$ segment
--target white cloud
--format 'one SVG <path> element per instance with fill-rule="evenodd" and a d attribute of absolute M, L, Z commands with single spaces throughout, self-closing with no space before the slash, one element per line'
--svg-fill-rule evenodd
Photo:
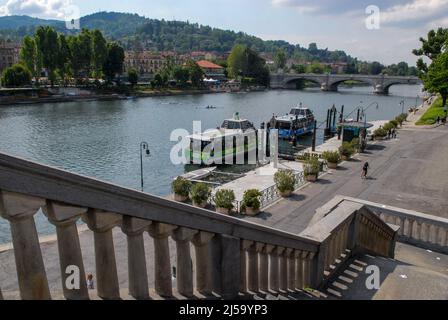
<path fill-rule="evenodd" d="M 66 14 L 66 8 L 72 4 L 72 0 L 8 0 L 4 6 L 0 6 L 0 15 L 27 15 L 42 18 L 46 18 L 63 19 Z"/>
<path fill-rule="evenodd" d="M 412 20 L 410 21 L 422 20 L 428 23 L 432 21 L 434 17 L 439 17 L 442 15 L 446 16 L 448 13 L 448 0 L 414 0 L 410 2 L 405 4 L 396 5 L 386 10 L 381 12 L 381 18 L 382 22 L 387 23 L 398 23 L 407 21 Z"/>

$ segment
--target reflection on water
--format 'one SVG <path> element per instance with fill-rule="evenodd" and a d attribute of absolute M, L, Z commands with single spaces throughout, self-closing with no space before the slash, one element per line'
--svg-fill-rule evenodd
<path fill-rule="evenodd" d="M 229 118 L 236 112 L 252 121 L 257 127 L 271 118 L 272 113 L 281 114 L 286 113 L 300 102 L 312 109 L 319 122 L 325 120 L 327 109 L 334 104 L 339 110 L 341 105 L 345 105 L 346 114 L 360 105 L 366 106 L 375 101 L 380 104 L 380 109 L 370 108 L 367 114 L 367 120 L 389 119 L 401 113 L 400 100 L 405 99 L 405 106 L 415 105 L 416 96 L 421 93 L 421 86 L 391 86 L 391 94 L 387 96 L 373 95 L 371 87 L 341 88 L 340 92 L 331 92 L 325 93 L 312 89 L 304 91 L 272 91 L 241 94 L 218 94 L 152 98 L 118 101 L 86 102 L 0 107 L 0 151 L 47 164 L 128 187 L 139 189 L 140 181 L 140 168 L 139 145 L 142 140 L 149 143 L 152 156 L 144 159 L 145 191 L 159 195 L 167 195 L 170 191 L 170 180 L 186 171 L 183 165 L 173 165 L 170 160 L 170 151 L 175 142 L 170 142 L 170 133 L 177 128 L 183 128 L 191 132 L 193 120 L 201 120 L 203 130 L 219 126 L 225 118 Z M 9 240 L 9 233 L 0 219 L 0 242 Z M 308 136 L 308 141 L 300 141 L 304 144 L 310 143 Z M 322 141 L 322 130 L 318 140 Z M 206 109 L 211 105 L 215 109 Z"/>

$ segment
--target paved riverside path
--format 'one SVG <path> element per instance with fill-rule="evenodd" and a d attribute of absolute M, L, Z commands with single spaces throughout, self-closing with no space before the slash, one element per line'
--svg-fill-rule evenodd
<path fill-rule="evenodd" d="M 267 209 L 257 217 L 248 217 L 244 219 L 294 233 L 298 233 L 305 229 L 313 217 L 315 210 L 323 205 L 337 195 L 344 195 L 412 210 L 444 217 L 448 217 L 448 125 L 432 129 L 407 128 L 399 131 L 397 139 L 371 143 L 365 154 L 357 155 L 352 161 L 343 163 L 338 170 L 331 170 L 316 183 L 308 185 L 304 188 L 295 192 L 291 198 L 281 200 Z M 365 180 L 361 179 L 362 164 L 366 161 L 370 163 L 369 179 Z"/>

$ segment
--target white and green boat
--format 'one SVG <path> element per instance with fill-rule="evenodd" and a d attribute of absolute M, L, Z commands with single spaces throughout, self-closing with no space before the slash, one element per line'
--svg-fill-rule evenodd
<path fill-rule="evenodd" d="M 185 150 L 187 161 L 191 164 L 205 165 L 228 164 L 243 164 L 248 163 L 249 155 L 256 155 L 257 149 L 257 130 L 249 120 L 240 118 L 237 112 L 232 119 L 226 119 L 219 128 L 208 130 L 202 133 L 188 136 L 190 143 L 189 147 Z"/>

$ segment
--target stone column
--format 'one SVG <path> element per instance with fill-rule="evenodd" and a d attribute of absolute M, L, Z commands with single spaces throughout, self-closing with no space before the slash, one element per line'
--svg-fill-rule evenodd
<path fill-rule="evenodd" d="M 253 241 L 243 240 L 241 242 L 241 250 L 240 257 L 241 255 L 240 262 L 240 270 L 241 274 L 240 279 L 241 283 L 240 284 L 240 292 L 243 293 L 247 293 L 248 288 L 247 283 L 248 274 L 247 269 L 247 262 L 248 258 L 247 257 L 247 253 L 249 249 L 253 244 Z"/>
<path fill-rule="evenodd" d="M 264 292 L 268 292 L 269 288 L 269 266 L 268 253 L 264 244 L 263 246 L 259 252 L 259 263 L 260 271 L 259 278 L 260 290 Z"/>
<path fill-rule="evenodd" d="M 0 191 L 0 216 L 6 219 L 10 222 L 11 232 L 17 273 L 21 298 L 24 300 L 46 300 L 51 299 L 47 278 L 35 223 L 33 216 L 39 209 L 45 206 L 45 200 L 38 198 L 5 191 Z"/>
<path fill-rule="evenodd" d="M 195 247 L 196 265 L 196 287 L 198 292 L 205 295 L 211 295 L 213 286 L 212 284 L 211 265 L 211 249 L 210 242 L 214 235 L 214 234 L 206 232 L 200 231 L 193 238 L 192 242 Z"/>
<path fill-rule="evenodd" d="M 304 288 L 303 281 L 303 261 L 302 254 L 303 252 L 299 250 L 294 251 L 294 255 L 296 259 L 296 268 L 295 287 L 298 289 L 302 289 Z"/>
<path fill-rule="evenodd" d="M 86 278 L 81 249 L 78 232 L 76 224 L 77 220 L 81 218 L 82 214 L 87 212 L 86 208 L 73 207 L 66 204 L 51 201 L 47 201 L 46 208 L 43 209 L 44 214 L 48 217 L 49 221 L 56 226 L 58 246 L 62 285 L 64 297 L 68 300 L 88 300 L 89 296 L 86 282 Z M 79 271 L 79 277 L 80 281 L 77 288 L 73 282 L 70 287 L 70 279 L 66 279 L 73 273 L 66 273 L 68 266 L 76 266 Z"/>
<path fill-rule="evenodd" d="M 249 248 L 248 253 L 248 286 L 249 290 L 255 293 L 259 291 L 258 277 L 258 259 L 257 244 L 254 244 Z"/>
<path fill-rule="evenodd" d="M 1 289 L 0 290 L 0 300 L 3 300 L 3 297 Z"/>
<path fill-rule="evenodd" d="M 267 249 L 269 253 L 270 251 L 269 258 L 269 286 L 271 291 L 278 292 L 279 290 L 279 258 L 278 260 L 279 251 L 277 247 L 273 246 L 267 246 Z"/>
<path fill-rule="evenodd" d="M 168 238 L 171 234 L 173 230 L 177 228 L 176 226 L 160 223 L 153 223 L 149 226 L 148 231 L 154 242 L 154 262 L 155 284 L 155 291 L 162 297 L 172 297 L 172 286 L 171 269 L 170 254 Z"/>
<path fill-rule="evenodd" d="M 292 291 L 294 291 L 296 287 L 295 284 L 296 270 L 296 260 L 294 254 L 294 250 L 292 249 L 287 249 L 286 252 L 288 268 L 288 289 Z"/>
<path fill-rule="evenodd" d="M 287 258 L 285 254 L 285 248 L 281 247 L 281 249 L 279 246 L 279 263 L 280 267 L 279 278 L 279 289 L 282 291 L 287 291 L 288 286 L 288 282 L 287 278 L 288 274 L 287 263 Z"/>
<path fill-rule="evenodd" d="M 144 242 L 143 234 L 144 232 L 152 222 L 148 220 L 145 220 L 129 216 L 123 216 L 122 227 L 122 231 L 127 235 L 128 259 L 128 268 L 129 290 L 129 294 L 136 299 L 149 299 L 149 290 Z"/>
<path fill-rule="evenodd" d="M 193 297 L 193 266 L 191 257 L 190 246 L 190 242 L 195 234 L 199 231 L 190 229 L 183 227 L 179 227 L 173 232 L 172 237 L 176 242 L 177 262 L 177 289 L 178 293 L 186 297 Z"/>
<path fill-rule="evenodd" d="M 121 215 L 110 212 L 90 209 L 87 213 L 83 215 L 83 219 L 94 234 L 95 260 L 96 267 L 97 289 L 98 296 L 104 299 L 120 299 L 119 285 L 112 230 L 116 226 L 120 225 L 122 219 Z"/>

